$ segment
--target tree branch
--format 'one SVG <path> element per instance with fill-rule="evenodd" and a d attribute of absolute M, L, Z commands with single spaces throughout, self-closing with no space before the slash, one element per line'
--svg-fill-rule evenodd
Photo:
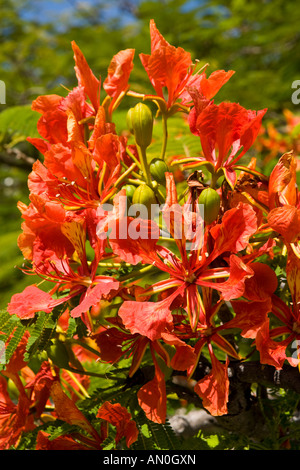
<path fill-rule="evenodd" d="M 263 365 L 257 362 L 247 362 L 243 363 L 237 362 L 231 362 L 229 366 L 229 373 L 236 377 L 241 382 L 250 384 L 253 383 L 257 383 L 269 387 L 275 387 L 292 390 L 300 394 L 300 376 L 298 368 L 285 364 L 281 370 L 276 370 L 275 367 L 268 365 Z"/>
<path fill-rule="evenodd" d="M 37 160 L 27 155 L 18 149 L 16 148 L 8 148 L 4 151 L 0 152 L 0 163 L 3 163 L 9 166 L 14 166 L 22 169 L 28 172 L 32 170 L 32 165 Z"/>

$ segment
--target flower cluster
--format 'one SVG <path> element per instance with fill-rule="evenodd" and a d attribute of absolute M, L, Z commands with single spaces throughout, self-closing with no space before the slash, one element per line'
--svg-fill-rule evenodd
<path fill-rule="evenodd" d="M 193 63 L 189 53 L 168 43 L 151 20 L 150 25 L 151 53 L 139 55 L 154 90 L 153 94 L 140 94 L 130 89 L 129 83 L 135 51 L 131 49 L 121 51 L 112 58 L 104 83 L 93 74 L 76 42 L 72 43 L 78 85 L 64 97 L 56 95 L 40 96 L 33 102 L 32 109 L 39 113 L 38 130 L 41 137 L 28 140 L 43 154 L 43 163 L 37 159 L 28 178 L 30 204 L 19 203 L 23 221 L 18 244 L 27 263 L 26 271 L 54 284 L 48 292 L 42 286 L 32 285 L 12 297 L 7 311 L 23 320 L 33 320 L 43 312 L 50 314 L 58 306 L 62 306 L 63 321 L 80 320 L 86 326 L 86 341 L 91 341 L 100 361 L 114 365 L 124 358 L 131 359 L 129 376 L 133 378 L 146 356 L 151 358 L 154 372 L 152 378 L 142 384 L 137 393 L 138 404 L 151 421 L 165 423 L 167 412 L 166 381 L 176 374 L 185 377 L 210 413 L 216 416 L 228 413 L 229 388 L 228 365 L 231 360 L 245 360 L 229 333 L 251 340 L 252 349 L 258 351 L 261 363 L 281 368 L 287 359 L 294 367 L 299 362 L 288 357 L 287 345 L 300 337 L 300 200 L 296 182 L 296 162 L 292 152 L 286 153 L 278 160 L 269 178 L 259 172 L 254 159 L 244 166 L 239 161 L 256 141 L 266 109 L 257 111 L 245 109 L 238 103 L 223 102 L 216 104 L 213 98 L 232 76 L 234 71 L 217 70 L 209 75 Z M 49 357 L 35 376 L 27 379 L 28 396 L 16 373 L 27 364 L 15 365 L 13 371 L 8 367 L 6 373 L 16 382 L 20 392 L 18 411 L 10 400 L 1 378 L 1 407 L 15 433 L 9 440 L 1 434 L 3 445 L 14 444 L 21 431 L 35 426 L 28 411 L 35 403 L 39 417 L 51 397 L 55 417 L 86 430 L 89 435 L 78 440 L 65 436 L 56 446 L 99 448 L 107 434 L 102 426 L 102 434 L 97 432 L 62 389 L 59 370 L 64 370 L 64 363 Z M 184 114 L 190 132 L 199 138 L 199 155 L 169 161 L 166 157 L 168 121 L 176 113 Z M 96 416 L 117 426 L 117 437 L 127 436 L 128 446 L 137 438 L 135 425 L 126 409 L 117 404 L 104 403 Z M 286 274 L 292 302 L 288 304 L 278 296 L 278 278 L 269 261 L 278 253 L 287 255 Z M 128 134 L 119 135 L 114 124 L 114 114 L 127 95 L 139 102 L 127 114 Z M 161 117 L 163 133 L 161 154 L 150 162 L 147 153 L 152 141 L 153 127 Z M 211 365 L 210 370 L 198 381 L 192 380 L 201 354 L 205 354 Z M 186 179 L 184 190 L 178 188 L 172 165 L 180 166 Z M 44 432 L 39 433 L 38 448 L 54 448 L 55 440 L 50 442 Z M 149 105 L 158 109 L 154 119 Z"/>

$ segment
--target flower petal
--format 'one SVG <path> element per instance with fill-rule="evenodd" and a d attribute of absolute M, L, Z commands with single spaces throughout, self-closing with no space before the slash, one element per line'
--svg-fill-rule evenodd
<path fill-rule="evenodd" d="M 249 204 L 243 203 L 239 203 L 237 207 L 226 211 L 224 215 L 221 223 L 216 225 L 211 228 L 210 232 L 215 241 L 213 252 L 213 256 L 216 257 L 225 252 L 228 251 L 235 253 L 246 248 L 250 237 L 257 231 L 257 218 L 254 209 Z"/>
<path fill-rule="evenodd" d="M 246 279 L 245 284 L 244 297 L 249 300 L 258 301 L 264 301 L 270 298 L 275 291 L 277 287 L 278 283 L 277 277 L 275 273 L 271 267 L 262 263 L 256 262 L 248 265 L 254 273 L 253 277 Z"/>
<path fill-rule="evenodd" d="M 260 354 L 260 362 L 263 364 L 268 364 L 273 366 L 277 369 L 281 369 L 284 362 L 287 358 L 285 351 L 288 343 L 290 340 L 289 338 L 284 342 L 275 341 L 270 338 L 270 333 L 269 318 L 264 323 L 262 327 L 258 331 L 256 337 L 256 347 Z"/>
<path fill-rule="evenodd" d="M 229 394 L 229 383 L 227 366 L 228 368 L 228 362 L 221 364 L 217 358 L 212 353 L 211 357 L 212 363 L 212 371 L 202 379 L 198 381 L 194 388 L 195 392 L 203 399 L 203 405 L 209 412 L 213 416 L 219 416 L 227 414 L 227 405 Z"/>
<path fill-rule="evenodd" d="M 135 50 L 133 49 L 127 49 L 119 52 L 114 56 L 110 63 L 108 70 L 108 75 L 103 84 L 103 87 L 108 95 L 112 97 L 112 101 L 110 104 L 110 112 L 112 112 L 113 106 L 117 99 L 121 94 L 121 93 L 126 91 L 128 87 L 128 82 L 133 66 L 133 61 Z"/>
<path fill-rule="evenodd" d="M 254 301 L 246 302 L 248 301 L 231 301 L 231 304 L 236 315 L 233 319 L 226 323 L 226 328 L 238 328 L 242 329 L 241 334 L 244 338 L 255 338 L 258 331 L 263 325 L 267 319 L 267 315 L 272 309 L 272 303 L 269 299 L 262 302 Z"/>
<path fill-rule="evenodd" d="M 175 370 L 187 370 L 195 364 L 197 357 L 194 351 L 194 348 L 183 341 L 173 334 L 164 332 L 161 336 L 164 342 L 170 345 L 175 346 L 176 350 L 174 355 L 171 360 L 171 367 Z"/>
<path fill-rule="evenodd" d="M 114 221 L 115 223 L 113 232 L 109 235 L 109 242 L 114 253 L 118 255 L 123 261 L 136 265 L 140 262 L 151 264 L 157 259 L 156 251 L 157 247 L 156 246 L 159 236 L 159 229 L 155 221 L 136 218 L 126 217 Z"/>
<path fill-rule="evenodd" d="M 89 434 L 94 437 L 99 441 L 99 436 L 94 428 L 83 414 L 77 407 L 75 403 L 71 400 L 63 390 L 59 382 L 56 381 L 52 384 L 50 394 L 55 406 L 55 411 L 57 415 L 58 419 L 62 420 L 70 424 L 79 426 L 81 428 Z"/>
<path fill-rule="evenodd" d="M 100 85 L 100 81 L 95 77 L 88 64 L 83 54 L 76 43 L 73 41 L 71 42 L 74 54 L 75 64 L 75 70 L 79 85 L 84 87 L 85 93 L 90 99 L 93 106 L 96 111 L 99 105 Z"/>
<path fill-rule="evenodd" d="M 93 287 L 92 287 L 87 290 L 83 299 L 74 309 L 72 309 L 70 313 L 73 318 L 79 317 L 82 314 L 87 312 L 92 306 L 97 305 L 103 296 L 110 294 L 111 291 L 117 291 L 119 287 L 119 282 L 110 277 L 102 276 L 97 278 L 97 284 Z"/>
<path fill-rule="evenodd" d="M 165 378 L 163 373 L 158 366 L 155 360 L 155 377 L 150 381 L 141 387 L 137 394 L 139 404 L 144 411 L 147 418 L 152 421 L 158 423 L 165 423 L 166 417 L 167 408 L 166 401 L 166 395 Z"/>
<path fill-rule="evenodd" d="M 286 269 L 287 280 L 292 297 L 295 311 L 297 304 L 299 307 L 300 297 L 300 260 L 294 253 L 290 247 L 288 253 Z M 300 316 L 300 312 L 298 307 L 299 316 Z"/>
<path fill-rule="evenodd" d="M 254 273 L 250 266 L 244 264 L 242 260 L 238 257 L 234 255 L 230 255 L 230 275 L 228 280 L 223 283 L 216 283 L 215 286 L 216 289 L 220 290 L 225 301 L 236 299 L 243 295 L 245 290 L 245 283 L 247 279 L 253 277 Z"/>
<path fill-rule="evenodd" d="M 292 206 L 296 205 L 297 200 L 296 179 L 296 161 L 294 157 L 290 151 L 281 156 L 278 162 L 273 169 L 269 178 L 269 206 L 271 210 L 280 204 L 280 202 L 285 204 L 287 203 Z"/>
<path fill-rule="evenodd" d="M 267 218 L 269 224 L 272 229 L 282 235 L 288 243 L 295 242 L 300 235 L 300 209 L 297 209 L 295 206 L 285 205 L 284 206 L 275 208 L 270 211 Z"/>
<path fill-rule="evenodd" d="M 46 313 L 50 313 L 55 305 L 55 301 L 52 299 L 51 295 L 45 292 L 40 289 L 35 285 L 27 286 L 22 293 L 14 294 L 12 297 L 10 302 L 7 307 L 8 311 L 11 315 L 15 314 L 22 319 L 27 319 L 34 318 L 36 312 L 42 311 Z"/>
<path fill-rule="evenodd" d="M 60 436 L 54 439 L 51 439 L 51 435 L 43 431 L 39 431 L 37 435 L 37 439 L 35 451 L 36 450 L 89 450 L 89 448 L 82 445 L 77 442 L 72 437 L 68 435 Z"/>
<path fill-rule="evenodd" d="M 171 107 L 183 90 L 187 80 L 189 68 L 192 64 L 191 55 L 180 47 L 177 48 L 171 45 L 166 41 L 158 30 L 153 20 L 150 23 L 151 45 L 151 55 L 144 54 L 140 54 L 140 59 L 158 96 L 164 99 L 163 91 L 163 87 L 166 87 L 168 91 L 168 107 Z"/>
<path fill-rule="evenodd" d="M 119 315 L 121 318 L 125 327 L 133 334 L 138 333 L 148 338 L 152 341 L 160 338 L 163 331 L 167 328 L 172 327 L 172 315 L 170 311 L 170 306 L 171 302 L 168 297 L 167 299 L 159 302 L 147 302 L 125 301 L 119 309 Z"/>
<path fill-rule="evenodd" d="M 219 70 L 212 72 L 207 79 L 205 73 L 200 82 L 200 87 L 201 91 L 206 98 L 212 99 L 220 89 L 232 76 L 235 73 L 232 69 L 227 72 L 223 70 Z"/>
<path fill-rule="evenodd" d="M 116 404 L 112 404 L 106 401 L 102 404 L 97 413 L 96 418 L 99 418 L 108 422 L 115 426 L 117 430 L 116 437 L 115 439 L 117 444 L 121 439 L 122 437 L 126 437 L 126 444 L 128 448 L 137 440 L 139 432 L 137 428 L 136 423 L 132 420 L 131 415 L 124 407 L 117 403 Z"/>

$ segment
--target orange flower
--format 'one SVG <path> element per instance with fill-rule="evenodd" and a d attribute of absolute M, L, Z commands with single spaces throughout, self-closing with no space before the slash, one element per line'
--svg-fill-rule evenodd
<path fill-rule="evenodd" d="M 170 45 L 158 30 L 153 19 L 150 22 L 151 50 L 151 55 L 140 53 L 140 59 L 148 75 L 152 85 L 156 92 L 163 111 L 171 114 L 180 108 L 181 105 L 190 106 L 192 100 L 189 91 L 194 89 L 198 90 L 205 99 L 211 99 L 223 85 L 227 82 L 234 72 L 217 71 L 207 79 L 204 72 L 200 73 L 203 69 L 199 72 L 195 73 L 196 66 L 192 62 L 190 53 L 181 48 Z M 176 103 L 179 98 L 181 103 Z M 153 100 L 156 97 L 152 96 Z"/>
<path fill-rule="evenodd" d="M 19 397 L 18 404 L 13 403 L 13 402 L 9 396 L 7 389 L 7 381 L 0 374 L 0 450 L 6 450 L 13 446 L 17 446 L 22 433 L 30 430 L 34 428 L 33 415 L 30 414 L 30 401 L 23 390 Z"/>
<path fill-rule="evenodd" d="M 128 49 L 118 52 L 112 59 L 108 68 L 108 75 L 103 83 L 103 87 L 106 92 L 112 99 L 109 106 L 109 110 L 110 116 L 115 108 L 116 109 L 118 103 L 122 98 L 125 94 L 129 87 L 128 83 L 131 72 L 133 68 L 133 61 L 135 50 L 133 49 Z"/>
<path fill-rule="evenodd" d="M 298 242 L 300 238 L 300 194 L 297 187 L 296 180 L 296 161 L 292 153 L 292 151 L 283 155 L 275 166 L 270 176 L 269 183 L 269 203 L 270 211 L 267 218 L 268 224 L 271 228 L 282 236 L 286 243 L 290 244 L 300 256 L 300 251 Z"/>
<path fill-rule="evenodd" d="M 267 110 L 266 108 L 257 112 L 245 109 L 237 103 L 222 102 L 218 105 L 211 103 L 203 108 L 196 110 L 196 116 L 191 115 L 190 122 L 191 131 L 200 138 L 202 148 L 203 156 L 198 159 L 198 163 L 207 165 L 212 173 L 221 175 L 220 171 L 222 171 L 229 185 L 234 188 L 237 178 L 235 171 L 235 165 L 250 148 L 254 142 L 260 129 L 262 119 Z"/>
<path fill-rule="evenodd" d="M 75 425 L 82 429 L 83 434 L 77 433 L 73 436 L 80 445 L 86 445 L 88 448 L 101 450 L 101 445 L 106 438 L 108 433 L 108 422 L 117 428 L 116 443 L 120 441 L 121 438 L 126 437 L 126 443 L 128 447 L 138 438 L 138 431 L 135 422 L 131 420 L 131 415 L 125 408 L 118 404 L 112 404 L 105 402 L 99 409 L 95 418 L 102 420 L 100 434 L 79 409 L 73 401 L 66 395 L 58 381 L 55 381 L 51 388 L 51 394 L 55 407 L 55 413 L 58 419 L 62 420 L 70 424 Z M 72 434 L 68 436 L 72 441 Z M 87 433 L 89 437 L 85 437 Z M 57 442 L 59 446 L 61 442 Z M 70 445 L 73 443 L 70 440 Z"/>

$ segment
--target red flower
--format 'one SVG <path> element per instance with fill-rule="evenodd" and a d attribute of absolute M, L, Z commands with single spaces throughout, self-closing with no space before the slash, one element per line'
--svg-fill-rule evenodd
<path fill-rule="evenodd" d="M 203 311 L 201 299 L 197 286 L 204 286 L 211 287 L 221 292 L 224 299 L 229 300 L 244 295 L 246 280 L 253 277 L 255 273 L 250 264 L 246 264 L 235 254 L 246 247 L 250 236 L 256 231 L 256 218 L 253 209 L 247 204 L 241 204 L 236 208 L 227 211 L 221 224 L 217 224 L 206 231 L 203 239 L 199 241 L 189 255 L 186 249 L 186 231 L 179 229 L 185 225 L 184 216 L 184 208 L 175 204 L 174 181 L 171 174 L 166 174 L 167 180 L 167 198 L 163 213 L 169 222 L 168 226 L 180 250 L 181 260 L 173 252 L 157 244 L 157 238 L 145 239 L 141 237 L 133 239 L 128 235 L 126 240 L 120 238 L 117 230 L 115 235 L 110 235 L 109 240 L 114 252 L 124 261 L 135 264 L 141 261 L 144 263 L 153 264 L 162 271 L 169 274 L 169 278 L 159 282 L 144 291 L 145 296 L 159 292 L 176 289 L 169 299 L 182 295 L 182 306 L 186 309 L 192 328 L 196 327 L 198 320 L 202 322 Z M 165 307 L 162 311 L 160 304 L 144 302 L 125 301 L 121 308 L 120 312 L 128 312 L 130 318 L 136 317 L 142 319 L 146 316 L 154 319 L 155 329 L 160 322 L 165 323 L 167 318 L 171 318 L 168 313 L 168 305 L 164 302 Z M 228 252 L 232 253 L 227 263 L 221 267 L 211 267 L 212 262 Z M 154 332 L 148 331 L 147 336 L 151 339 Z M 152 322 L 147 321 L 147 325 L 150 330 Z M 141 226 L 149 221 L 140 221 Z M 207 239 L 211 239 L 210 246 Z M 135 254 L 135 260 L 131 255 Z M 254 269 L 258 269 L 256 263 Z M 223 282 L 219 281 L 229 278 Z M 127 219 L 127 224 L 131 221 Z M 145 335 L 145 330 L 141 333 Z"/>
<path fill-rule="evenodd" d="M 212 371 L 197 383 L 194 389 L 199 396 L 203 398 L 203 406 L 209 411 L 211 415 L 216 416 L 227 414 L 227 405 L 229 394 L 228 364 L 228 359 L 225 364 L 221 364 L 220 362 L 213 353 L 211 346 L 209 344 L 209 351 L 212 364 Z"/>
<path fill-rule="evenodd" d="M 84 415 L 78 408 L 74 402 L 68 396 L 63 390 L 58 380 L 56 380 L 52 385 L 50 392 L 50 394 L 55 406 L 55 414 L 57 418 L 70 424 L 76 425 L 80 428 L 90 436 L 90 444 L 95 448 L 101 449 L 102 440 L 100 436 L 94 427 Z"/>
<path fill-rule="evenodd" d="M 295 206 L 286 205 L 272 209 L 268 215 L 268 224 L 274 231 L 279 233 L 284 239 L 288 243 L 294 243 L 298 241 L 300 236 L 300 207 L 298 210 Z"/>
<path fill-rule="evenodd" d="M 125 151 L 126 139 L 116 135 L 115 126 L 111 121 L 112 112 L 116 108 L 128 87 L 128 81 L 132 66 L 134 50 L 130 49 L 120 52 L 112 59 L 104 85 L 109 99 L 100 104 L 100 81 L 94 76 L 78 46 L 73 40 L 72 45 L 74 52 L 76 74 L 78 81 L 78 86 L 69 92 L 65 98 L 54 95 L 43 96 L 39 97 L 33 102 L 32 109 L 41 114 L 37 127 L 42 138 L 28 139 L 44 156 L 44 163 L 36 162 L 33 167 L 33 171 L 29 178 L 29 190 L 38 195 L 46 194 L 49 199 L 55 201 L 59 200 L 71 209 L 96 208 L 99 201 L 111 197 L 117 190 L 115 184 L 121 174 L 121 160 L 129 161 Z"/>
<path fill-rule="evenodd" d="M 118 52 L 112 59 L 108 68 L 108 75 L 103 84 L 103 87 L 106 92 L 112 99 L 112 100 L 109 106 L 109 110 L 110 116 L 115 108 L 116 109 L 118 101 L 124 96 L 129 87 L 128 83 L 129 79 L 133 66 L 133 61 L 135 50 L 133 49 L 128 49 Z"/>
<path fill-rule="evenodd" d="M 52 202 L 39 196 L 32 194 L 30 198 L 32 202 L 28 206 L 19 202 L 18 207 L 22 214 L 24 221 L 21 226 L 23 231 L 18 238 L 18 245 L 23 254 L 24 258 L 34 262 L 34 264 L 39 265 L 39 255 L 46 259 L 49 254 L 56 257 L 58 262 L 65 254 L 70 257 L 74 251 L 74 247 L 67 237 L 63 234 L 61 229 L 62 225 L 67 219 L 67 214 L 62 205 L 56 202 Z M 45 252 L 47 249 L 47 255 Z"/>
<path fill-rule="evenodd" d="M 68 121 L 72 119 L 77 123 L 84 119 L 88 118 L 94 114 L 94 110 L 85 100 L 84 88 L 79 86 L 75 88 L 64 98 L 57 95 L 53 95 L 39 96 L 32 104 L 32 109 L 41 114 L 40 118 L 37 125 L 37 129 L 42 138 L 27 138 L 31 143 L 36 146 L 39 151 L 44 154 L 46 150 L 49 150 L 51 145 L 58 144 L 68 146 L 68 140 L 70 135 L 70 131 L 74 132 L 76 127 L 78 137 L 83 141 L 84 139 L 84 126 L 77 124 L 72 129 L 68 129 Z"/>
<path fill-rule="evenodd" d="M 96 112 L 99 106 L 100 100 L 100 90 L 101 82 L 95 77 L 88 64 L 83 54 L 76 43 L 73 41 L 71 42 L 74 54 L 75 66 L 75 70 L 78 81 L 78 84 L 84 88 L 85 93 L 90 100 L 93 107 Z"/>
<path fill-rule="evenodd" d="M 269 194 L 269 205 L 271 211 L 274 207 L 279 207 L 286 204 L 293 206 L 297 205 L 298 201 L 298 191 L 296 183 L 296 160 L 291 151 L 281 156 L 278 162 L 273 169 L 269 178 L 269 186 L 268 190 Z"/>
<path fill-rule="evenodd" d="M 35 406 L 35 414 L 38 419 L 44 410 L 50 396 L 50 392 L 52 385 L 57 378 L 53 374 L 53 369 L 47 361 L 46 361 L 42 363 L 39 372 L 35 375 L 34 379 L 28 382 L 27 383 L 25 388 L 31 391 L 30 396 L 32 402 L 31 406 Z"/>
<path fill-rule="evenodd" d="M 150 20 L 151 54 L 140 54 L 141 61 L 157 94 L 157 96 L 164 112 L 169 112 L 170 114 L 179 108 L 174 105 L 179 98 L 182 101 L 176 105 L 190 105 L 191 101 L 191 97 L 189 93 L 189 88 L 200 90 L 204 98 L 211 99 L 223 85 L 227 82 L 234 72 L 217 71 L 207 79 L 204 72 L 194 74 L 196 66 L 192 62 L 190 54 L 180 47 L 177 48 L 169 44 L 157 29 L 154 20 Z"/>
<path fill-rule="evenodd" d="M 267 217 L 268 225 L 282 236 L 286 243 L 290 244 L 300 258 L 300 250 L 298 242 L 300 237 L 300 197 L 296 182 L 296 161 L 291 152 L 281 156 L 278 162 L 275 166 L 269 178 L 269 191 L 270 211 Z"/>
<path fill-rule="evenodd" d="M 117 431 L 115 440 L 117 444 L 121 439 L 121 438 L 126 437 L 126 444 L 128 448 L 137 440 L 139 431 L 138 430 L 135 422 L 131 419 L 131 415 L 124 407 L 117 403 L 116 404 L 112 404 L 106 401 L 102 404 L 97 413 L 96 418 L 99 418 L 106 422 L 111 424 L 116 427 Z M 104 432 L 104 428 L 102 426 L 102 432 Z"/>
<path fill-rule="evenodd" d="M 144 329 L 142 322 L 137 321 L 135 325 L 127 326 L 127 320 L 130 319 L 125 307 L 118 315 L 125 320 L 124 324 L 118 319 L 108 319 L 112 324 L 116 324 L 117 328 L 113 326 L 95 335 L 94 338 L 100 350 L 102 362 L 115 363 L 119 361 L 121 357 L 132 357 L 131 368 L 130 366 L 129 377 L 133 376 L 141 364 L 147 347 L 149 347 L 155 368 L 154 378 L 148 381 L 142 386 L 138 392 L 138 396 L 139 404 L 149 419 L 155 422 L 164 423 L 166 419 L 166 400 L 165 377 L 157 360 L 156 355 L 169 367 L 171 366 L 179 370 L 186 370 L 193 362 L 194 358 L 193 348 L 181 340 L 171 333 L 172 327 L 172 323 L 159 322 L 159 320 L 149 317 L 150 325 L 148 329 L 144 318 Z M 174 356 L 171 360 L 167 351 L 161 342 L 175 346 L 176 351 Z M 151 331 L 151 325 L 155 333 L 150 340 L 148 332 Z M 167 305 L 171 302 L 168 299 L 164 308 L 168 311 Z M 158 328 L 156 331 L 154 324 L 156 322 Z M 155 309 L 155 303 L 151 304 Z"/>
<path fill-rule="evenodd" d="M 30 203 L 18 203 L 23 219 L 18 245 L 25 259 L 22 271 L 53 283 L 52 290 L 44 291 L 35 283 L 12 297 L 7 311 L 19 318 L 5 343 L 14 348 L 14 330 L 20 322 L 29 328 L 0 375 L 0 447 L 6 449 L 17 445 L 23 432 L 34 430 L 37 420 L 42 420 L 48 404 L 55 405 L 50 417 L 69 424 L 70 433 L 53 440 L 43 429 L 37 435 L 36 449 L 101 450 L 113 425 L 116 429 L 116 445 L 124 438 L 128 448 L 138 439 L 138 430 L 128 410 L 117 403 L 104 402 L 91 421 L 78 404 L 78 397 L 88 396 L 81 379 L 87 387 L 95 374 L 82 368 L 79 381 L 72 373 L 77 369 L 64 370 L 68 358 L 60 359 L 60 349 L 46 349 L 62 372 L 48 359 L 35 374 L 25 362 L 35 351 L 28 339 L 40 311 L 50 314 L 56 306 L 66 304 L 56 326 L 59 342 L 65 334 L 76 368 L 85 360 L 99 360 L 114 365 L 124 358 L 131 360 L 126 387 L 138 382 L 137 402 L 148 419 L 156 423 L 164 423 L 167 415 L 167 383 L 173 372 L 182 371 L 189 382 L 196 374 L 201 355 L 206 355 L 212 367 L 196 383 L 194 390 L 210 413 L 217 416 L 228 413 L 229 387 L 228 367 L 231 359 L 241 360 L 236 345 L 226 339 L 230 329 L 239 329 L 242 337 L 251 339 L 260 356 L 260 362 L 280 369 L 286 360 L 293 366 L 299 365 L 299 350 L 289 358 L 289 349 L 300 337 L 300 200 L 296 180 L 296 161 L 290 152 L 282 156 L 268 179 L 256 171 L 254 158 L 246 168 L 237 163 L 254 144 L 266 109 L 258 111 L 248 110 L 236 103 L 214 104 L 213 97 L 234 73 L 218 70 L 207 77 L 203 68 L 198 70 L 189 53 L 168 43 L 150 20 L 151 53 L 139 56 L 155 91 L 153 95 L 130 93 L 137 98 L 153 100 L 163 118 L 163 141 L 161 157 L 165 154 L 167 139 L 167 118 L 178 111 L 187 112 L 190 131 L 200 138 L 202 153 L 200 157 L 182 159 L 176 163 L 192 163 L 190 167 L 205 165 L 212 177 L 203 215 L 201 205 L 206 174 L 197 171 L 188 177 L 188 190 L 178 195 L 174 175 L 168 171 L 164 173 L 166 198 L 159 174 L 142 174 L 141 168 L 147 168 L 144 152 L 134 145 L 128 146 L 126 137 L 118 135 L 111 117 L 128 91 L 135 50 L 124 49 L 112 57 L 105 82 L 95 76 L 78 46 L 72 42 L 78 85 L 62 97 L 55 95 L 42 96 L 33 101 L 32 109 L 40 114 L 37 127 L 40 137 L 28 140 L 44 155 L 44 160 L 35 162 L 28 180 Z M 165 200 L 157 219 L 128 215 L 127 210 L 131 197 L 132 184 L 141 187 L 145 177 L 158 201 Z M 268 263 L 260 262 L 263 256 L 271 256 L 283 246 L 288 253 L 286 271 L 291 303 L 286 303 L 274 294 L 277 288 L 277 276 Z M 17 389 L 18 401 L 11 401 L 6 388 L 6 379 L 12 380 Z M 79 329 L 78 316 L 89 330 L 84 340 Z M 233 315 L 229 322 L 224 315 L 225 303 L 230 304 Z M 159 278 L 150 281 L 143 279 L 144 272 L 157 273 Z M 117 275 L 109 275 L 109 268 L 119 268 Z M 224 183 L 214 191 L 221 175 Z M 266 239 L 272 231 L 280 236 Z M 70 336 L 75 326 L 76 334 L 72 342 Z M 83 354 L 83 347 L 93 355 Z M 114 312 L 109 318 L 106 308 Z"/>
<path fill-rule="evenodd" d="M 135 422 L 131 420 L 131 415 L 125 408 L 118 404 L 113 404 L 106 402 L 100 407 L 95 418 L 102 420 L 106 424 L 102 423 L 100 433 L 95 428 L 83 414 L 72 400 L 66 395 L 58 381 L 55 381 L 51 388 L 51 396 L 55 405 L 55 413 L 58 418 L 70 424 L 76 425 L 84 431 L 83 434 L 76 434 L 76 440 L 85 445 L 90 449 L 96 449 L 101 450 L 101 445 L 106 438 L 108 433 L 108 429 L 107 422 L 117 427 L 116 442 L 117 444 L 121 438 L 126 437 L 126 443 L 128 447 L 134 443 L 138 436 L 138 431 Z M 89 437 L 84 436 L 87 433 Z"/>
<path fill-rule="evenodd" d="M 281 324 L 280 326 L 270 327 L 270 321 L 268 317 L 260 330 L 256 338 L 256 344 L 261 356 L 261 362 L 272 365 L 278 369 L 282 369 L 283 363 L 287 360 L 293 366 L 299 366 L 300 314 L 300 261 L 291 248 L 288 248 L 288 257 L 286 271 L 288 284 L 292 300 L 291 306 L 287 305 L 280 297 L 272 294 L 272 304 L 269 311 L 274 315 Z M 287 352 L 287 346 L 293 343 L 294 340 L 296 343 L 296 357 L 290 357 Z M 277 339 L 283 337 L 282 341 Z"/>
<path fill-rule="evenodd" d="M 33 417 L 30 413 L 30 401 L 25 392 L 21 393 L 17 405 L 12 401 L 7 390 L 7 381 L 0 375 L 0 450 L 6 450 L 18 444 L 22 433 L 33 429 L 34 427 Z"/>
<path fill-rule="evenodd" d="M 192 132 L 200 137 L 202 147 L 203 155 L 199 160 L 199 164 L 208 164 L 214 173 L 223 171 L 226 179 L 232 188 L 236 181 L 236 174 L 234 170 L 234 166 L 239 159 L 248 151 L 254 142 L 260 129 L 262 119 L 267 110 L 265 109 L 257 112 L 246 109 L 236 103 L 223 102 L 218 105 L 211 103 L 199 112 L 196 121 L 191 128 Z"/>
<path fill-rule="evenodd" d="M 93 305 L 97 305 L 103 296 L 115 295 L 119 288 L 119 282 L 108 276 L 102 276 L 97 274 L 98 263 L 103 255 L 106 240 L 99 239 L 96 235 L 97 216 L 89 211 L 84 214 L 85 218 L 79 218 L 72 214 L 73 218 L 67 217 L 65 212 L 59 204 L 46 203 L 42 215 L 35 210 L 25 209 L 24 214 L 26 222 L 25 231 L 21 240 L 20 244 L 28 258 L 32 261 L 32 267 L 29 272 L 37 274 L 46 279 L 55 283 L 53 290 L 49 293 L 43 291 L 36 286 L 29 286 L 21 293 L 13 296 L 8 306 L 9 313 L 14 314 L 24 319 L 33 318 L 38 311 L 51 312 L 55 306 L 59 305 L 76 296 L 81 295 L 79 304 L 70 312 L 72 316 L 81 316 L 89 328 L 90 326 L 87 313 Z M 87 235 L 94 253 L 94 257 L 89 265 L 87 262 L 86 245 Z M 71 257 L 75 255 L 78 261 L 74 263 Z M 30 239 L 26 234 L 26 230 L 30 230 Z M 60 219 L 55 219 L 55 214 L 60 215 Z M 55 292 L 57 297 L 52 297 Z"/>
<path fill-rule="evenodd" d="M 69 450 L 73 451 L 76 450 L 90 450 L 90 447 L 79 443 L 73 438 L 69 435 L 60 436 L 57 438 L 51 440 L 51 436 L 52 435 L 40 430 L 37 435 L 37 440 L 35 450 L 64 450 L 62 451 Z"/>
<path fill-rule="evenodd" d="M 134 49 L 127 49 L 121 51 L 113 57 L 108 68 L 108 75 L 104 81 L 103 87 L 107 94 L 112 99 L 109 105 L 109 113 L 111 117 L 113 111 L 128 89 L 128 82 L 131 71 L 133 67 Z M 83 87 L 86 95 L 90 100 L 90 101 L 96 113 L 99 110 L 100 102 L 100 93 L 101 81 L 96 78 L 90 68 L 83 54 L 75 42 L 72 40 L 72 47 L 74 52 L 75 66 L 75 70 L 79 86 Z"/>
<path fill-rule="evenodd" d="M 11 300 L 8 306 L 8 313 L 17 315 L 19 318 L 26 319 L 33 318 L 36 312 L 43 311 L 47 313 L 51 312 L 55 305 L 53 299 L 50 294 L 41 290 L 34 285 L 26 287 L 22 293 L 13 295 Z"/>

